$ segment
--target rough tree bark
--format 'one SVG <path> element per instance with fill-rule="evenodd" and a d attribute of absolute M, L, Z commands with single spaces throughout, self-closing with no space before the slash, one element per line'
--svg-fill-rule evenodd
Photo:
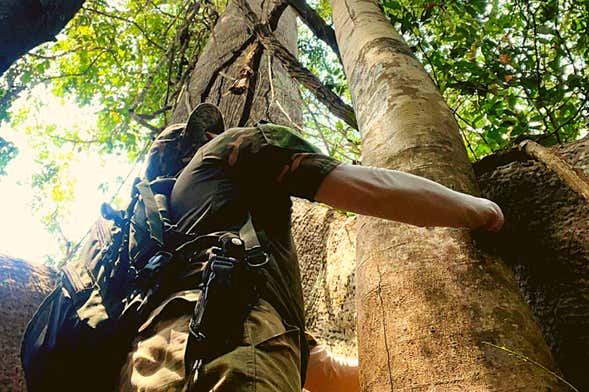
<path fill-rule="evenodd" d="M 291 121 L 300 124 L 302 120 L 301 103 L 297 91 L 298 87 L 285 71 L 280 63 L 268 55 L 252 35 L 234 2 L 231 2 L 224 13 L 219 18 L 206 46 L 197 63 L 189 81 L 179 96 L 172 118 L 173 123 L 185 121 L 190 110 L 201 102 L 210 102 L 218 105 L 223 114 L 227 127 L 251 125 L 262 119 L 281 124 L 292 126 Z M 285 8 L 281 1 L 273 1 L 265 2 L 256 0 L 248 2 L 260 20 L 268 20 L 268 13 L 279 6 L 284 12 L 277 24 L 277 20 L 272 23 L 278 26 L 274 34 L 290 52 L 296 53 L 296 25 L 294 11 Z M 229 92 L 230 87 L 240 78 L 240 73 L 246 66 L 250 68 L 248 87 L 239 95 Z M 277 17 L 283 12 L 275 11 L 272 19 Z M 279 102 L 285 113 L 275 104 Z M 269 68 L 270 64 L 272 71 L 270 76 Z"/>
<path fill-rule="evenodd" d="M 82 6 L 84 0 L 51 0 L 47 1 L 33 0 L 0 0 L 0 77 L 11 64 L 28 51 L 40 44 L 54 39 L 57 34 Z"/>
<path fill-rule="evenodd" d="M 357 357 L 356 335 L 355 274 L 355 259 L 356 218 L 347 216 L 336 210 L 302 200 L 297 200 L 294 205 L 292 220 L 293 235 L 299 259 L 305 304 L 306 328 L 331 349 L 334 354 Z"/>
<path fill-rule="evenodd" d="M 41 302 L 54 286 L 55 274 L 49 267 L 42 265 L 35 265 L 20 259 L 0 255 L 0 389 L 4 391 L 25 391 L 24 379 L 20 363 L 20 343 L 22 335 L 28 322 Z"/>
<path fill-rule="evenodd" d="M 357 264 L 358 335 L 362 390 L 368 391 L 413 390 L 544 390 L 561 388 L 556 380 L 537 367 L 507 354 L 496 346 L 505 346 L 552 369 L 554 365 L 539 328 L 518 291 L 511 272 L 499 259 L 478 252 L 465 230 L 420 228 L 362 217 L 358 223 Z M 454 119 L 435 86 L 409 48 L 384 17 L 376 2 L 361 0 L 332 0 L 332 6 L 336 35 L 363 139 L 363 164 L 398 169 L 424 176 L 463 192 L 478 194 L 477 185 Z"/>
<path fill-rule="evenodd" d="M 589 359 L 589 267 L 589 203 L 542 163 L 530 159 L 489 167 L 490 158 L 475 165 L 484 195 L 497 201 L 503 208 L 508 224 L 502 232 L 488 238 L 491 249 L 499 254 L 514 269 L 516 278 L 542 327 L 544 334 L 566 379 L 581 390 L 589 390 L 589 375 L 586 370 Z M 589 176 L 589 138 L 550 149 L 550 151 L 570 164 L 578 171 Z"/>

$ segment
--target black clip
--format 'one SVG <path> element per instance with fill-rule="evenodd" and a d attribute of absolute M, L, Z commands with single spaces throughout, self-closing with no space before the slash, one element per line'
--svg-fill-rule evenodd
<path fill-rule="evenodd" d="M 122 226 L 123 222 L 124 222 L 125 212 L 121 210 L 116 210 L 111 207 L 108 203 L 102 203 L 100 210 L 101 212 L 102 217 L 107 220 L 110 220 L 114 221 L 117 226 Z"/>
<path fill-rule="evenodd" d="M 138 279 L 138 285 L 143 288 L 151 286 L 157 277 L 159 281 L 162 277 L 157 275 L 159 271 L 167 265 L 173 257 L 172 253 L 162 251 L 157 253 L 149 259 L 143 268 L 136 272 L 136 275 Z"/>

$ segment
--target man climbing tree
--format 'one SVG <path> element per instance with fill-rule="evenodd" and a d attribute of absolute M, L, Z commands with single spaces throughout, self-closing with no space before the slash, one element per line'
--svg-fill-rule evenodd
<path fill-rule="evenodd" d="M 198 297 L 198 293 L 176 293 L 164 303 L 185 302 L 189 308 L 176 306 L 174 312 L 162 307 L 148 319 L 159 321 L 159 325 L 147 331 L 137 344 L 137 350 L 131 355 L 122 382 L 127 383 L 121 390 L 136 390 L 193 387 L 197 390 L 236 391 L 253 389 L 272 391 L 299 391 L 304 382 L 308 362 L 309 348 L 304 335 L 304 312 L 298 264 L 290 236 L 290 195 L 318 201 L 346 210 L 422 226 L 445 226 L 497 230 L 502 226 L 503 218 L 499 207 L 487 200 L 456 192 L 425 179 L 400 172 L 358 166 L 344 165 L 324 155 L 287 128 L 269 124 L 250 128 L 233 128 L 223 133 L 221 114 L 211 105 L 200 105 L 189 121 L 199 125 L 198 133 L 211 140 L 198 150 L 195 156 L 179 176 L 171 195 L 171 218 L 181 232 L 202 235 L 221 232 L 239 233 L 242 238 L 259 237 L 259 245 L 268 257 L 254 277 L 250 277 L 243 292 L 231 292 L 239 297 L 250 298 L 250 303 L 244 304 L 249 311 L 242 327 L 223 325 L 236 321 L 228 315 L 243 311 L 230 305 L 241 302 L 236 298 L 225 298 L 224 310 L 207 308 L 204 312 L 224 314 L 225 319 L 217 319 L 203 331 L 205 352 L 190 349 L 194 331 L 188 328 L 192 305 L 186 296 Z M 184 347 L 167 338 L 176 335 L 176 342 L 187 342 L 185 364 L 152 363 L 149 352 L 165 351 L 164 358 L 180 358 Z M 203 306 L 214 307 L 215 298 L 207 298 Z M 225 338 L 234 343 L 225 347 L 222 342 Z M 158 372 L 160 377 L 154 377 L 154 369 L 162 365 Z M 247 291 L 254 288 L 256 296 L 252 297 Z M 159 320 L 157 315 L 167 313 L 166 318 Z M 184 369 L 191 369 L 191 374 L 184 374 Z M 238 336 L 230 336 L 234 329 Z M 210 295 L 226 295 L 218 292 Z"/>
<path fill-rule="evenodd" d="M 263 289 L 268 303 L 253 303 L 254 311 L 245 325 L 254 324 L 261 311 L 273 319 L 282 319 L 302 330 L 299 282 L 287 278 L 295 276 L 292 257 L 280 253 L 292 254 L 287 237 L 288 196 L 297 194 L 344 209 L 421 226 L 443 226 L 498 229 L 502 221 L 498 207 L 488 201 L 452 191 L 424 179 L 399 172 L 343 165 L 317 154 L 316 150 L 287 130 L 270 126 L 243 130 L 223 132 L 220 128 L 201 131 L 213 138 L 193 160 L 189 169 L 180 178 L 172 198 L 172 212 L 184 231 L 203 233 L 212 230 L 239 231 L 247 211 L 252 215 L 256 229 L 262 232 L 261 241 L 270 257 L 274 272 L 263 282 L 272 287 Z M 288 91 L 294 88 L 277 59 L 281 61 L 286 69 L 305 83 L 350 125 L 355 126 L 356 120 L 351 111 L 331 96 L 307 74 L 301 72 L 284 47 L 294 51 L 292 14 L 280 18 L 286 4 L 267 4 L 250 11 L 246 2 L 237 2 L 243 12 L 237 12 L 234 4 L 230 5 L 219 21 L 189 81 L 183 84 L 175 103 L 173 119 L 182 122 L 199 102 L 215 102 L 222 110 L 228 127 L 252 125 L 262 118 L 284 124 L 296 123 L 300 115 L 297 108 L 298 98 Z M 381 127 L 366 127 L 366 113 L 372 113 L 377 104 L 365 105 L 356 90 L 360 76 L 370 72 L 352 72 L 351 77 L 361 128 L 365 133 L 365 146 L 389 146 L 374 135 Z M 217 366 L 212 363 L 189 371 L 200 370 L 196 383 L 214 385 L 223 380 L 219 369 L 232 368 L 230 364 Z M 169 339 L 167 348 L 184 339 L 174 323 L 182 317 L 184 326 L 189 318 L 184 308 L 181 316 L 164 315 L 173 323 L 163 327 Z M 122 382 L 132 389 L 141 370 L 131 361 Z M 351 63 L 363 64 L 364 58 L 359 60 L 344 49 L 342 58 L 349 69 Z M 146 342 L 160 332 L 151 330 L 138 341 L 138 347 L 148 348 Z M 455 138 L 442 139 L 440 145 L 451 145 L 454 150 L 462 144 Z M 295 287 L 286 300 L 277 294 L 284 286 Z M 135 120 L 150 125 L 134 108 L 129 110 Z M 406 150 L 423 145 L 429 147 L 437 144 L 424 142 L 425 138 Z M 305 361 L 305 340 L 300 336 L 302 357 Z M 231 355 L 239 355 L 232 351 L 218 359 L 231 361 Z M 275 229 L 282 233 L 269 239 L 264 237 Z M 199 188 L 214 185 L 215 189 L 200 193 Z M 475 193 L 475 188 L 463 186 L 456 188 Z M 396 45 L 403 54 L 408 55 L 409 49 Z M 292 263 L 279 263 L 281 254 Z M 381 155 L 375 154 L 374 164 L 386 166 L 376 158 Z M 387 91 L 386 102 L 397 93 Z M 300 378 L 304 378 L 305 366 L 298 370 Z M 383 116 L 375 114 L 374 122 L 378 123 Z M 246 28 L 242 15 L 246 16 L 250 30 Z M 200 180 L 210 174 L 210 183 Z M 441 183 L 447 179 L 432 176 Z M 358 15 L 353 13 L 349 18 L 355 20 Z M 285 274 L 280 268 L 291 268 Z M 356 41 L 343 39 L 350 45 Z M 181 382 L 167 379 L 163 382 Z M 142 358 L 134 354 L 131 359 Z M 458 161 L 465 163 L 462 155 Z M 390 367 L 390 362 L 380 361 Z"/>
<path fill-rule="evenodd" d="M 423 226 L 442 226 L 499 229 L 503 219 L 499 208 L 490 201 L 459 193 L 422 178 L 400 172 L 344 165 L 324 155 L 287 128 L 271 125 L 225 130 L 221 114 L 213 105 L 199 105 L 186 126 L 196 143 L 187 143 L 197 153 L 179 176 L 170 196 L 170 219 L 180 233 L 204 237 L 221 232 L 234 234 L 229 240 L 220 234 L 223 252 L 219 257 L 229 256 L 247 263 L 256 273 L 250 272 L 244 285 L 238 272 L 231 276 L 232 285 L 218 284 L 219 272 L 215 272 L 216 258 L 210 258 L 194 276 L 204 274 L 201 291 L 187 290 L 180 277 L 151 276 L 151 280 L 173 292 L 147 320 L 123 371 L 119 390 L 165 389 L 237 390 L 255 385 L 260 389 L 297 392 L 305 382 L 309 348 L 304 335 L 304 312 L 298 264 L 290 236 L 290 196 L 299 196 L 351 211 Z M 246 94 L 241 112 L 227 112 L 229 124 L 242 125 L 253 122 L 252 110 L 264 108 L 255 105 L 260 74 L 247 72 L 248 68 L 259 70 L 263 52 L 259 42 L 249 42 L 247 35 L 240 47 L 244 51 L 240 73 L 242 79 L 232 84 L 230 91 Z M 184 93 L 179 98 L 175 116 L 188 111 L 211 92 L 219 71 L 206 62 L 220 63 L 218 53 L 235 49 L 218 44 L 214 33 L 208 47 L 195 69 L 210 76 L 194 74 Z M 237 33 L 244 34 L 235 19 L 242 20 L 231 5 L 216 27 L 228 35 L 233 28 Z M 261 261 L 238 251 L 229 252 L 229 246 L 250 246 L 251 238 L 255 239 L 253 248 L 263 253 Z M 277 25 L 279 6 L 267 11 L 269 28 Z M 257 17 L 245 2 L 237 3 L 251 21 Z M 221 318 L 207 315 L 222 314 L 221 301 L 227 307 L 225 316 L 234 315 L 224 325 Z M 150 352 L 165 352 L 163 363 L 153 363 Z M 192 85 L 205 85 L 200 99 Z M 242 287 L 229 293 L 214 287 Z M 144 203 L 148 206 L 148 194 L 140 190 Z M 146 175 L 148 180 L 157 179 L 158 172 Z M 253 86 L 245 90 L 235 88 L 249 83 Z M 192 317 L 195 300 L 198 296 L 197 309 Z M 269 31 L 259 29 L 260 38 Z M 222 83 L 215 91 L 224 91 Z M 223 104 L 224 95 L 216 97 Z M 208 59 L 208 52 L 217 55 Z M 145 209 L 149 222 L 151 213 Z"/>

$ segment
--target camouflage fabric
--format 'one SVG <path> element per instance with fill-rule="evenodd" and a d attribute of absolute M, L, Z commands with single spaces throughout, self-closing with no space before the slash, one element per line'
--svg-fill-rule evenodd
<path fill-rule="evenodd" d="M 185 377 L 184 355 L 192 306 L 191 296 L 184 292 L 168 301 L 137 340 L 122 371 L 121 382 L 117 390 L 121 392 L 139 391 L 146 392 L 164 391 L 169 392 L 183 391 L 200 392 L 216 391 L 239 392 L 267 391 L 278 392 L 301 392 L 299 367 L 301 359 L 298 327 L 284 325 L 280 316 L 268 302 L 261 300 L 253 308 L 245 324 L 242 342 L 238 348 L 207 363 L 198 376 L 197 382 L 189 389 Z"/>
<path fill-rule="evenodd" d="M 224 369 L 235 368 L 229 373 L 233 376 L 241 374 L 243 380 L 251 380 L 250 370 L 262 375 L 269 385 L 259 384 L 257 391 L 280 391 L 301 390 L 307 365 L 309 349 L 304 334 L 304 310 L 299 267 L 290 232 L 291 195 L 313 201 L 316 191 L 327 174 L 340 163 L 325 155 L 288 128 L 267 124 L 256 127 L 229 129 L 199 149 L 178 178 L 170 198 L 172 219 L 180 231 L 201 234 L 222 231 L 239 231 L 250 213 L 261 244 L 270 257 L 257 287 L 262 299 L 246 323 L 251 326 L 250 336 L 244 336 L 243 345 L 207 365 L 197 384 L 197 390 L 206 390 L 228 374 Z M 279 345 L 288 347 L 293 352 L 284 356 L 271 344 L 266 345 L 264 339 L 281 336 Z M 177 316 L 176 321 L 181 324 L 190 319 Z M 251 369 L 251 358 L 255 358 L 255 366 Z M 189 315 L 193 310 L 187 308 L 184 314 Z M 124 378 L 132 379 L 136 376 L 127 374 Z M 180 327 L 175 326 L 175 337 Z M 152 390 L 146 387 L 134 390 Z M 274 331 L 269 337 L 267 331 Z"/>

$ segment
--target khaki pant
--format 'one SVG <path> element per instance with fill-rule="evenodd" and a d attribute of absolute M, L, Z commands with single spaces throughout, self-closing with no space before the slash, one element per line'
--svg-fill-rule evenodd
<path fill-rule="evenodd" d="M 267 301 L 260 300 L 253 308 L 244 326 L 244 335 L 241 345 L 234 350 L 207 363 L 197 377 L 196 383 L 190 388 L 191 392 L 227 391 L 238 392 L 301 392 L 299 329 L 284 323 L 279 315 Z M 184 355 L 188 331 L 188 325 L 194 305 L 194 292 L 174 296 L 157 309 L 143 327 L 122 370 L 119 391 L 136 391 L 140 392 L 157 391 L 173 392 L 186 390 L 187 380 L 185 380 Z"/>

